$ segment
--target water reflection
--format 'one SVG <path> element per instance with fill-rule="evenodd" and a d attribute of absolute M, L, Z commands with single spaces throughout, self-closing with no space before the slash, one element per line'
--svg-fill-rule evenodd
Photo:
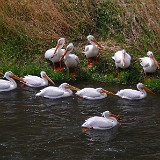
<path fill-rule="evenodd" d="M 116 138 L 116 136 L 118 133 L 118 129 L 119 125 L 117 125 L 117 126 L 111 129 L 107 130 L 97 130 L 89 129 L 84 132 L 87 137 L 87 140 L 92 141 L 108 142 L 109 141 L 115 138 Z"/>

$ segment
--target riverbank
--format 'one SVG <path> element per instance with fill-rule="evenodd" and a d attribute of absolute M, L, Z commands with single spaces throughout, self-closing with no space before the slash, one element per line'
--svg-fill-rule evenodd
<path fill-rule="evenodd" d="M 79 2 L 75 5 L 74 1 L 69 3 L 68 1 L 62 0 L 60 4 L 55 1 L 48 4 L 44 2 L 42 4 L 38 2 L 30 2 L 22 1 L 19 3 L 15 0 L 12 2 L 8 3 L 4 0 L 1 7 L 0 30 L 0 71 L 4 73 L 9 70 L 20 76 L 23 76 L 28 74 L 39 75 L 40 71 L 43 70 L 55 81 L 71 81 L 88 80 L 88 79 L 110 83 L 133 84 L 140 82 L 144 83 L 156 92 L 160 90 L 159 70 L 157 73 L 157 79 L 151 78 L 149 80 L 144 78 L 143 74 L 143 70 L 139 62 L 138 58 L 146 56 L 147 51 L 152 50 L 158 62 L 160 60 L 160 54 L 158 54 L 160 49 L 160 34 L 159 13 L 156 9 L 160 4 L 156 1 L 148 0 L 144 2 L 137 0 L 127 3 L 124 1 L 112 1 L 110 0 L 106 2 L 99 0 L 91 2 L 86 1 Z M 67 70 L 60 72 L 54 72 L 51 63 L 44 59 L 44 54 L 46 50 L 55 46 L 56 42 L 59 37 L 66 37 L 66 45 L 71 42 L 75 45 L 74 52 L 80 57 L 80 64 L 78 70 L 78 75 L 75 79 L 70 78 Z M 89 69 L 87 67 L 86 60 L 83 53 L 84 49 L 84 46 L 88 44 L 86 37 L 88 34 L 92 34 L 105 48 L 105 50 L 101 51 L 100 60 L 100 64 Z M 115 71 L 114 63 L 111 58 L 117 50 L 123 49 L 124 48 L 132 57 L 131 67 L 125 70 Z M 50 9 L 54 8 L 54 12 Z M 117 77 L 118 73 L 120 76 Z M 155 14 L 153 15 L 153 10 Z"/>

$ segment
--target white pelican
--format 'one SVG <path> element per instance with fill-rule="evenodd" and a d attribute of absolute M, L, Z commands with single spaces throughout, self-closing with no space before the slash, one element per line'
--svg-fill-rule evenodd
<path fill-rule="evenodd" d="M 73 94 L 72 90 L 77 90 L 75 91 L 79 90 L 79 89 L 66 83 L 62 83 L 59 87 L 50 86 L 45 88 L 41 90 L 40 91 L 40 92 L 35 95 L 37 96 L 41 96 L 46 98 L 55 99 L 65 97 L 71 96 Z"/>
<path fill-rule="evenodd" d="M 59 62 L 59 60 L 65 50 L 61 48 L 63 47 L 65 42 L 65 38 L 60 38 L 57 43 L 56 47 L 54 48 L 52 48 L 46 51 L 45 54 L 45 58 L 50 60 L 50 62 L 51 60 L 54 66 L 54 71 L 64 70 L 64 68 L 62 66 L 61 62 Z"/>
<path fill-rule="evenodd" d="M 122 98 L 133 100 L 146 98 L 145 97 L 147 96 L 147 92 L 149 92 L 153 94 L 156 94 L 154 93 L 148 88 L 143 84 L 142 83 L 138 83 L 137 86 L 138 90 L 128 89 L 124 89 L 117 92 L 116 95 Z"/>
<path fill-rule="evenodd" d="M 74 70 L 72 74 L 71 72 L 71 76 L 74 77 L 76 76 L 76 72 L 78 64 L 79 64 L 79 60 L 78 56 L 77 56 L 74 54 L 69 54 L 73 51 L 74 45 L 73 47 L 73 43 L 69 43 L 69 45 L 67 46 L 65 51 L 63 55 L 61 56 L 60 61 L 64 58 L 64 62 L 66 66 L 69 70 L 73 69 Z"/>
<path fill-rule="evenodd" d="M 104 48 L 98 43 L 94 37 L 95 36 L 89 35 L 87 37 L 88 41 L 92 44 L 85 46 L 85 52 L 84 52 L 87 59 L 88 67 L 92 67 L 92 64 L 95 63 L 93 64 L 98 64 L 99 62 L 99 57 L 98 59 L 99 53 L 99 48 L 102 49 Z M 93 63 L 91 62 L 93 61 Z M 93 60 L 94 59 L 94 62 Z"/>
<path fill-rule="evenodd" d="M 127 50 L 122 49 L 124 50 L 117 51 L 112 58 L 115 62 L 116 67 L 117 69 L 120 68 L 124 69 L 129 67 L 131 62 L 131 56 L 125 51 Z"/>
<path fill-rule="evenodd" d="M 103 130 L 110 129 L 116 126 L 118 123 L 117 119 L 121 119 L 120 116 L 112 114 L 111 112 L 107 111 L 106 111 L 102 113 L 102 117 L 98 116 L 95 116 L 88 119 L 82 124 L 82 127 L 92 129 Z"/>
<path fill-rule="evenodd" d="M 144 71 L 145 77 L 147 73 L 153 73 L 154 71 L 154 74 L 157 68 L 160 69 L 160 67 L 152 52 L 150 51 L 147 52 L 148 57 L 139 58 L 141 62 L 140 64 L 142 65 Z"/>
<path fill-rule="evenodd" d="M 76 92 L 75 94 L 83 98 L 90 100 L 95 100 L 102 99 L 108 96 L 106 95 L 109 94 L 116 95 L 113 93 L 108 91 L 101 88 L 85 88 L 83 89 L 82 89 Z"/>
<path fill-rule="evenodd" d="M 46 72 L 42 71 L 41 70 L 40 76 L 41 74 L 41 77 L 30 75 L 25 76 L 23 79 L 26 83 L 24 84 L 31 87 L 40 87 L 47 86 L 48 85 L 48 81 L 49 81 L 54 85 L 56 84 L 47 76 Z"/>
<path fill-rule="evenodd" d="M 14 89 L 17 88 L 17 84 L 14 79 L 16 79 L 24 83 L 26 82 L 21 78 L 17 76 L 10 71 L 9 71 L 5 73 L 4 76 L 4 77 L 9 80 L 6 80 L 0 79 L 0 92 L 5 91 L 9 91 Z"/>

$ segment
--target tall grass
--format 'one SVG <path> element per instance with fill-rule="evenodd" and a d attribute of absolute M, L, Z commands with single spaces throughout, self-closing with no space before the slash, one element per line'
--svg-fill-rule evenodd
<path fill-rule="evenodd" d="M 56 73 L 52 72 L 52 66 L 44 58 L 44 52 L 48 49 L 56 45 L 56 42 L 59 37 L 65 37 L 67 42 L 65 43 L 67 44 L 72 41 L 74 43 L 76 52 L 79 56 L 81 61 L 80 68 L 82 75 L 79 77 L 84 78 L 91 77 L 96 80 L 103 80 L 111 82 L 125 83 L 129 81 L 134 82 L 142 81 L 143 71 L 138 61 L 138 57 L 145 56 L 147 51 L 150 50 L 154 53 L 156 58 L 160 61 L 160 20 L 160 4 L 158 0 L 96 0 L 76 0 L 78 1 L 70 0 L 40 0 L 42 1 L 36 0 L 0 0 L 0 57 L 1 55 L 0 64 L 0 72 L 4 72 L 8 70 L 11 70 L 21 75 L 28 74 L 39 74 L 40 70 L 45 70 L 51 74 L 56 80 L 70 79 L 66 76 L 66 72 Z M 84 50 L 84 46 L 88 43 L 85 37 L 89 34 L 93 34 L 105 47 L 105 49 L 101 55 L 101 63 L 100 65 L 89 70 L 86 69 L 86 64 L 84 61 L 84 56 L 81 52 Z M 132 68 L 128 71 L 121 71 L 121 79 L 115 78 L 114 65 L 110 57 L 118 50 L 124 48 L 130 53 L 133 58 Z M 139 74 L 139 77 L 134 77 L 135 73 Z"/>

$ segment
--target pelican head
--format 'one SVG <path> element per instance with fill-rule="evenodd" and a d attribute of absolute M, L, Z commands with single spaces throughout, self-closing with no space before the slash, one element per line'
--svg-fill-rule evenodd
<path fill-rule="evenodd" d="M 52 57 L 56 54 L 56 51 L 60 48 L 62 48 L 65 42 L 65 38 L 60 38 L 58 41 L 56 46 Z"/>
<path fill-rule="evenodd" d="M 40 73 L 42 78 L 44 78 L 51 82 L 54 86 L 55 84 L 48 76 L 45 71 L 41 71 L 41 73 Z"/>
<path fill-rule="evenodd" d="M 74 47 L 73 43 L 69 43 L 69 44 L 66 48 L 64 53 L 61 57 L 59 61 L 61 61 L 66 54 L 72 52 Z"/>
<path fill-rule="evenodd" d="M 9 71 L 5 73 L 4 76 L 6 78 L 13 78 L 20 81 L 24 83 L 26 83 L 23 79 L 14 74 L 10 71 Z"/>
<path fill-rule="evenodd" d="M 154 94 L 156 93 L 153 92 L 147 87 L 143 84 L 142 83 L 138 83 L 137 86 L 138 89 L 141 90 L 146 90 L 144 91 Z"/>
<path fill-rule="evenodd" d="M 60 86 L 60 88 L 65 89 L 69 89 L 79 91 L 80 89 L 68 84 L 69 83 L 62 83 Z"/>
<path fill-rule="evenodd" d="M 153 54 L 153 52 L 149 51 L 148 50 L 147 54 L 154 62 L 155 66 L 156 65 L 159 70 L 160 68 L 160 67 L 158 63 Z"/>
<path fill-rule="evenodd" d="M 88 41 L 92 44 L 93 43 L 100 47 L 102 49 L 103 48 L 96 40 L 94 36 L 90 35 L 87 36 Z"/>
<path fill-rule="evenodd" d="M 104 111 L 102 114 L 102 116 L 106 118 L 113 117 L 119 120 L 123 119 L 118 115 L 116 115 L 112 113 L 109 111 Z"/>

